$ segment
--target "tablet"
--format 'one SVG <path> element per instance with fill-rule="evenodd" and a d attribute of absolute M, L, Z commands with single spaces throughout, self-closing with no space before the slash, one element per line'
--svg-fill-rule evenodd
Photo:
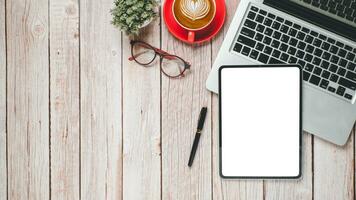
<path fill-rule="evenodd" d="M 249 178 L 272 179 L 299 178 L 301 175 L 301 149 L 302 125 L 301 112 L 302 106 L 301 102 L 302 90 L 302 71 L 299 65 L 257 65 L 255 66 L 222 66 L 219 70 L 219 115 L 220 125 L 219 129 L 220 161 L 220 175 L 224 178 Z"/>

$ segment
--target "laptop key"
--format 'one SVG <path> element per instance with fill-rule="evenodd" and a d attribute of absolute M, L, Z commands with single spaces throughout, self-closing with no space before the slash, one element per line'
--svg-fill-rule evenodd
<path fill-rule="evenodd" d="M 340 86 L 339 86 L 336 92 L 338 95 L 343 96 L 346 89 L 344 87 Z"/>
<path fill-rule="evenodd" d="M 347 61 L 344 59 L 340 59 L 339 64 L 341 67 L 345 68 L 347 64 Z"/>
<path fill-rule="evenodd" d="M 305 39 L 305 43 L 306 41 L 309 45 L 310 44 L 312 43 L 314 39 L 313 36 L 307 35 Z"/>
<path fill-rule="evenodd" d="M 311 74 L 305 71 L 303 71 L 303 79 L 304 81 L 308 81 Z"/>
<path fill-rule="evenodd" d="M 280 42 L 276 40 L 273 40 L 271 46 L 276 49 L 278 49 L 278 48 L 280 44 Z"/>
<path fill-rule="evenodd" d="M 274 31 L 270 28 L 266 28 L 266 30 L 264 32 L 265 35 L 271 36 L 273 32 Z"/>
<path fill-rule="evenodd" d="M 250 28 L 254 30 L 256 28 L 257 24 L 257 23 L 252 21 L 248 19 L 246 19 L 244 25 L 245 26 Z"/>
<path fill-rule="evenodd" d="M 339 60 L 339 57 L 334 55 L 332 56 L 330 61 L 335 64 L 337 64 Z"/>
<path fill-rule="evenodd" d="M 320 64 L 321 60 L 320 58 L 316 57 L 314 57 L 312 64 L 313 62 L 313 64 L 318 66 Z"/>
<path fill-rule="evenodd" d="M 263 24 L 267 26 L 271 26 L 272 22 L 272 20 L 268 18 L 265 18 L 264 23 Z"/>
<path fill-rule="evenodd" d="M 282 25 L 280 31 L 286 34 L 287 32 L 288 34 L 289 27 L 285 25 Z"/>
<path fill-rule="evenodd" d="M 299 50 L 298 50 L 296 54 L 296 57 L 302 59 L 303 59 L 303 58 L 305 54 L 303 51 Z"/>
<path fill-rule="evenodd" d="M 237 41 L 248 46 L 252 48 L 254 48 L 254 47 L 256 43 L 257 42 L 253 40 L 242 35 L 239 36 Z"/>
<path fill-rule="evenodd" d="M 330 49 L 330 52 L 334 54 L 336 54 L 338 52 L 339 48 L 336 46 L 332 45 Z"/>
<path fill-rule="evenodd" d="M 313 57 L 311 54 L 307 53 L 304 58 L 305 61 L 310 62 L 312 61 Z"/>
<path fill-rule="evenodd" d="M 323 50 L 328 51 L 331 45 L 329 43 L 325 42 L 323 42 L 321 47 Z"/>
<path fill-rule="evenodd" d="M 322 41 L 320 39 L 316 38 L 313 43 L 314 46 L 319 47 L 321 46 Z"/>
<path fill-rule="evenodd" d="M 280 61 L 272 57 L 271 57 L 268 63 L 271 64 L 281 64 L 284 63 Z"/>
<path fill-rule="evenodd" d="M 307 63 L 305 67 L 305 70 L 311 72 L 313 71 L 314 67 L 312 64 L 308 63 Z"/>
<path fill-rule="evenodd" d="M 279 50 L 284 51 L 282 52 L 286 52 L 288 48 L 289 47 L 285 44 L 283 42 L 280 46 Z"/>
<path fill-rule="evenodd" d="M 274 23 L 273 21 L 272 27 L 273 29 L 278 30 L 280 28 L 281 24 L 279 22 L 275 21 Z"/>
<path fill-rule="evenodd" d="M 278 40 L 281 38 L 281 33 L 276 31 L 275 30 L 272 36 L 274 38 Z"/>
<path fill-rule="evenodd" d="M 250 11 L 247 16 L 247 18 L 252 19 L 250 20 L 254 20 L 254 19 L 256 15 L 256 13 L 251 11 Z"/>
<path fill-rule="evenodd" d="M 348 69 L 352 71 L 354 71 L 356 68 L 356 64 L 351 62 L 349 62 L 347 68 Z"/>
<path fill-rule="evenodd" d="M 322 50 L 318 48 L 316 48 L 314 52 L 314 55 L 318 57 L 320 57 L 322 53 Z"/>
<path fill-rule="evenodd" d="M 263 35 L 259 33 L 257 33 L 255 37 L 256 40 L 258 41 L 262 41 L 263 37 Z"/>
<path fill-rule="evenodd" d="M 296 58 L 292 56 L 291 55 L 288 62 L 293 64 L 296 63 L 297 63 L 297 58 Z"/>
<path fill-rule="evenodd" d="M 296 52 L 296 48 L 290 46 L 288 50 L 288 53 L 292 55 L 295 55 Z"/>
<path fill-rule="evenodd" d="M 234 46 L 233 50 L 238 53 L 240 53 L 241 49 L 242 49 L 242 45 L 238 43 L 237 42 Z"/>
<path fill-rule="evenodd" d="M 344 97 L 350 100 L 352 99 L 352 95 L 345 93 Z"/>
<path fill-rule="evenodd" d="M 356 73 L 349 71 L 347 72 L 345 77 L 351 80 L 356 82 Z"/>
<path fill-rule="evenodd" d="M 283 34 L 281 40 L 282 42 L 287 43 L 288 43 L 288 42 L 290 38 L 288 35 Z"/>
<path fill-rule="evenodd" d="M 304 68 L 306 63 L 302 60 L 298 60 L 298 64 L 301 66 L 303 67 L 301 68 Z"/>
<path fill-rule="evenodd" d="M 331 54 L 325 51 L 322 56 L 323 59 L 328 61 L 330 59 L 331 55 Z"/>
<path fill-rule="evenodd" d="M 241 34 L 242 34 L 251 38 L 254 38 L 255 34 L 255 31 L 253 31 L 247 28 L 243 27 L 241 30 Z"/>
<path fill-rule="evenodd" d="M 273 57 L 278 58 L 279 58 L 279 57 L 281 53 L 281 52 L 275 49 L 274 48 L 272 55 Z"/>
<path fill-rule="evenodd" d="M 330 63 L 324 60 L 323 60 L 321 64 L 321 67 L 326 70 L 327 70 L 330 64 Z"/>
<path fill-rule="evenodd" d="M 330 71 L 336 73 L 338 69 L 338 68 L 335 64 L 331 64 L 329 68 Z"/>
<path fill-rule="evenodd" d="M 328 81 L 324 79 L 323 79 L 320 84 L 320 87 L 324 89 L 327 89 L 328 85 L 329 85 L 329 81 Z"/>
<path fill-rule="evenodd" d="M 342 57 L 345 57 L 347 52 L 345 51 L 347 50 L 341 49 L 340 48 L 338 55 Z"/>
<path fill-rule="evenodd" d="M 329 72 L 325 70 L 324 70 L 322 74 L 322 77 L 326 79 L 329 79 L 330 75 L 330 72 Z"/>
<path fill-rule="evenodd" d="M 258 61 L 266 64 L 269 58 L 269 56 L 263 53 L 260 53 L 260 55 L 258 59 Z"/>
<path fill-rule="evenodd" d="M 265 36 L 263 40 L 263 43 L 267 45 L 270 45 L 272 40 L 270 37 Z"/>
<path fill-rule="evenodd" d="M 256 13 L 259 9 L 257 7 L 253 6 L 251 6 L 251 10 L 255 11 Z"/>
<path fill-rule="evenodd" d="M 241 53 L 246 56 L 248 56 L 251 50 L 249 47 L 245 46 L 244 46 Z"/>
<path fill-rule="evenodd" d="M 260 43 L 259 42 L 256 46 L 256 49 L 260 51 L 262 51 L 264 47 L 264 44 Z"/>
<path fill-rule="evenodd" d="M 259 13 L 263 15 L 266 15 L 267 13 L 267 11 L 260 9 Z"/>
<path fill-rule="evenodd" d="M 260 23 L 262 23 L 264 19 L 264 17 L 262 15 L 258 14 L 255 20 Z"/>
<path fill-rule="evenodd" d="M 352 61 L 354 60 L 355 56 L 355 54 L 354 54 L 350 52 L 349 52 L 346 57 L 347 60 Z"/>
<path fill-rule="evenodd" d="M 272 48 L 268 46 L 266 46 L 263 52 L 268 55 L 270 55 L 272 51 Z"/>
<path fill-rule="evenodd" d="M 259 24 L 258 25 L 256 29 L 258 32 L 263 33 L 265 28 L 263 25 Z"/>
<path fill-rule="evenodd" d="M 339 76 L 335 74 L 331 74 L 329 81 L 330 79 L 331 81 L 336 83 L 338 80 Z"/>
<path fill-rule="evenodd" d="M 313 73 L 317 75 L 320 75 L 322 71 L 322 69 L 318 67 L 315 67 Z"/>
<path fill-rule="evenodd" d="M 342 77 L 340 77 L 338 83 L 339 84 L 342 86 L 343 86 L 352 90 L 356 90 L 356 82 L 353 82 L 349 80 Z"/>
<path fill-rule="evenodd" d="M 257 59 L 259 52 L 255 50 L 252 50 L 251 54 L 250 55 L 251 58 L 256 59 Z"/>
<path fill-rule="evenodd" d="M 320 77 L 313 75 L 312 75 L 309 81 L 311 83 L 318 86 L 321 79 Z"/>
<path fill-rule="evenodd" d="M 311 45 L 307 45 L 306 51 L 309 53 L 313 53 L 315 48 Z"/>
<path fill-rule="evenodd" d="M 292 28 L 291 28 L 288 33 L 288 35 L 293 36 L 291 37 L 295 37 L 297 33 L 297 30 L 296 30 Z"/>
<path fill-rule="evenodd" d="M 345 69 L 341 68 L 339 68 L 337 72 L 338 75 L 343 76 L 345 75 L 346 71 Z"/>
<path fill-rule="evenodd" d="M 279 58 L 282 60 L 286 62 L 288 61 L 289 57 L 289 55 L 285 53 L 282 53 L 281 57 Z"/>
<path fill-rule="evenodd" d="M 333 93 L 337 90 L 333 87 L 329 86 L 328 88 L 328 92 L 329 91 Z"/>

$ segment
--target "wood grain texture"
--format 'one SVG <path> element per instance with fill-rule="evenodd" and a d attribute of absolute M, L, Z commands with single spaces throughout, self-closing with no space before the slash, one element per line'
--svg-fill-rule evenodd
<path fill-rule="evenodd" d="M 303 132 L 302 155 L 302 177 L 298 180 L 272 180 L 264 182 L 264 193 L 265 199 L 286 199 L 293 200 L 291 199 L 300 200 L 300 199 L 307 200 L 312 200 L 313 196 L 313 182 L 312 159 L 312 141 L 313 143 L 312 137 L 309 133 Z"/>
<path fill-rule="evenodd" d="M 351 135 L 347 143 L 342 147 L 337 146 L 315 137 L 314 142 L 314 200 L 331 200 L 336 199 L 351 200 L 355 199 L 354 194 L 354 184 L 355 178 L 354 173 L 355 169 L 354 162 L 354 134 Z"/>
<path fill-rule="evenodd" d="M 80 6 L 80 83 L 81 135 L 81 199 L 91 200 L 110 199 L 121 199 L 122 195 L 122 132 L 121 115 L 122 111 L 121 104 L 121 33 L 110 24 L 111 19 L 110 10 L 113 5 L 111 0 L 96 1 L 86 0 L 81 0 Z"/>
<path fill-rule="evenodd" d="M 248 180 L 224 180 L 220 178 L 219 171 L 219 119 L 218 115 L 219 111 L 219 105 L 218 96 L 214 94 L 212 97 L 213 112 L 212 117 L 212 122 L 213 126 L 212 131 L 212 141 L 213 155 L 212 153 L 213 169 L 212 173 L 213 179 L 213 199 L 233 200 L 236 199 L 253 199 L 257 200 L 263 198 L 263 182 L 258 180 L 254 181 Z M 213 40 L 212 45 L 212 60 L 214 61 L 228 29 L 235 12 L 239 4 L 240 0 L 230 0 L 226 2 L 227 15 L 225 24 L 222 30 L 217 37 Z"/>
<path fill-rule="evenodd" d="M 131 47 L 129 38 L 125 35 L 123 49 L 123 128 L 123 139 L 124 143 L 123 152 L 123 195 L 124 199 L 150 199 L 155 200 L 160 199 L 161 193 L 161 158 L 160 123 L 160 77 L 159 56 L 151 66 L 147 67 L 142 66 L 133 61 L 127 60 L 131 55 Z M 142 31 L 140 36 L 135 39 L 144 41 L 156 47 L 160 47 L 160 28 L 159 23 L 160 19 L 158 18 Z"/>
<path fill-rule="evenodd" d="M 5 14 L 5 0 L 0 0 L 0 181 L 0 197 L 7 200 L 7 157 L 6 152 L 7 146 L 6 137 L 6 43 Z"/>
<path fill-rule="evenodd" d="M 7 29 L 8 87 L 7 105 L 8 117 L 8 182 L 8 199 L 49 199 L 50 188 L 49 159 L 49 81 L 48 22 L 48 1 L 44 0 L 12 0 L 6 2 L 7 24 Z"/>
<path fill-rule="evenodd" d="M 79 98 L 79 9 L 77 0 L 51 0 L 50 3 L 50 94 L 50 103 L 51 157 L 51 199 L 79 199 L 80 186 L 79 185 L 80 180 L 79 165 L 80 165 L 79 138 L 80 133 L 79 126 L 80 121 Z"/>
<path fill-rule="evenodd" d="M 183 43 L 174 38 L 167 30 L 162 22 L 162 49 L 170 53 L 181 57 L 191 63 L 191 69 L 187 72 L 185 77 L 178 79 L 172 79 L 162 75 L 162 174 L 162 199 L 183 199 L 187 200 L 192 199 L 196 200 L 198 199 L 207 200 L 212 199 L 211 190 L 212 184 L 211 169 L 211 120 L 211 94 L 205 88 L 205 82 L 211 67 L 211 46 L 209 42 L 201 45 L 191 46 Z M 204 106 L 208 107 L 208 112 L 192 168 L 187 166 L 190 153 L 197 126 L 200 109 Z"/>

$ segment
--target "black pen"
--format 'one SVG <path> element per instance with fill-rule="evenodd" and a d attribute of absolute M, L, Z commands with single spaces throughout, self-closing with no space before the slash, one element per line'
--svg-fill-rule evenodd
<path fill-rule="evenodd" d="M 192 148 L 189 159 L 188 166 L 191 167 L 195 156 L 199 141 L 201 133 L 205 120 L 207 111 L 207 107 L 203 107 L 200 112 L 198 123 L 197 131 L 195 136 Z"/>

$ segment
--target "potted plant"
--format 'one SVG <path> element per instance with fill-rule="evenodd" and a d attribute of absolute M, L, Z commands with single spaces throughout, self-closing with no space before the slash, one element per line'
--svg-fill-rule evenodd
<path fill-rule="evenodd" d="M 115 7 L 110 11 L 113 17 L 112 24 L 114 25 L 129 35 L 137 35 L 142 27 L 146 26 L 158 15 L 157 12 L 158 3 L 154 0 L 114 0 Z"/>

